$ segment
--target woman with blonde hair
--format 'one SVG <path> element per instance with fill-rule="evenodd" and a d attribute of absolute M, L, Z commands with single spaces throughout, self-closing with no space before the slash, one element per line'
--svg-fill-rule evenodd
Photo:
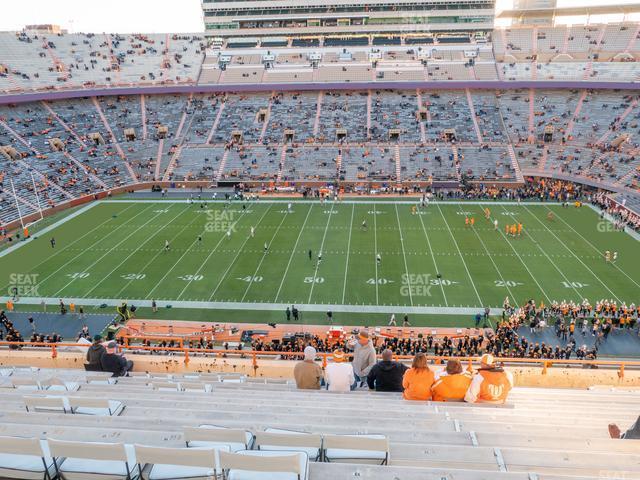
<path fill-rule="evenodd" d="M 407 400 L 432 400 L 431 388 L 435 379 L 434 374 L 427 364 L 427 356 L 423 353 L 417 353 L 413 359 L 411 368 L 405 372 L 403 379 L 403 384 L 404 390 L 403 397 Z"/>

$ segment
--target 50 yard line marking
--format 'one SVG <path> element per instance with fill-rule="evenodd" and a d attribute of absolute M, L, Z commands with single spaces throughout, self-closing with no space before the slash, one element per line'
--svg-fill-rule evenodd
<path fill-rule="evenodd" d="M 401 228 L 398 210 L 397 203 L 395 209 L 398 226 L 400 238 L 402 252 L 404 261 L 405 271 L 409 285 L 409 293 L 410 303 L 412 307 L 413 305 L 411 283 L 409 275 L 407 263 L 402 232 L 402 228 Z"/>
<path fill-rule="evenodd" d="M 330 213 L 329 211 L 328 217 L 320 247 L 319 253 L 322 253 L 327 233 L 330 221 L 333 215 L 334 205 L 336 204 L 332 203 Z M 318 270 L 320 265 L 320 261 L 317 261 L 312 282 L 308 299 L 308 304 L 312 303 L 311 302 L 312 295 L 316 281 Z"/>
<path fill-rule="evenodd" d="M 236 261 L 250 237 L 251 236 L 247 236 L 231 262 L 220 279 L 216 287 L 211 294 L 208 299 L 210 302 L 219 288 L 226 278 L 228 273 Z M 273 204 L 270 204 L 268 208 L 264 212 L 256 224 L 256 228 L 260 224 L 266 215 L 270 210 Z M 205 260 L 202 265 L 195 274 L 199 273 L 211 256 L 215 251 L 215 248 Z M 187 285 L 180 295 L 182 295 L 188 286 Z M 216 246 L 216 250 L 220 243 L 224 237 L 220 241 Z"/>
<path fill-rule="evenodd" d="M 305 227 L 308 219 L 313 208 L 314 204 L 311 204 L 310 208 L 309 208 L 306 216 L 302 226 L 299 230 L 297 238 L 290 256 L 284 273 L 281 280 L 276 296 L 273 303 L 277 303 L 277 301 L 281 292 L 283 285 L 288 273 L 292 260 L 297 249 L 298 244 Z"/>
<path fill-rule="evenodd" d="M 254 274 L 253 274 L 241 299 L 241 302 L 244 302 L 245 298 L 251 287 L 255 278 L 258 273 L 263 262 L 267 254 L 271 247 L 271 246 L 281 227 L 288 215 L 288 213 L 284 213 L 286 214 L 282 214 L 282 218 L 271 239 L 267 246 L 267 250 L 263 254 L 255 270 Z"/>
<path fill-rule="evenodd" d="M 353 227 L 353 223 L 355 207 L 355 204 L 352 204 L 352 209 L 348 239 L 347 252 L 345 267 L 344 281 L 343 285 L 342 300 L 342 305 L 345 302 L 346 288 L 348 270 L 350 249 L 351 237 Z"/>
<path fill-rule="evenodd" d="M 471 276 L 470 272 L 462 254 L 458 244 L 445 217 L 439 204 L 436 204 L 439 211 L 444 221 L 449 233 L 458 252 L 458 254 L 461 259 L 466 272 L 472 286 L 480 303 L 480 307 L 484 306 L 474 281 Z"/>
<path fill-rule="evenodd" d="M 431 244 L 429 237 L 422 218 L 422 215 L 418 215 L 421 223 L 422 229 L 425 235 L 430 253 L 436 270 L 436 276 L 439 272 L 439 270 Z M 444 287 L 441 281 L 440 283 L 441 288 L 446 307 L 449 307 L 448 302 L 446 296 Z"/>

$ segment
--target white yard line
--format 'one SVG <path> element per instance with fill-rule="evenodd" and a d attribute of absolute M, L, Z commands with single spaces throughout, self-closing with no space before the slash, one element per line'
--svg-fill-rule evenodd
<path fill-rule="evenodd" d="M 470 282 L 475 292 L 481 307 L 485 306 L 481 298 L 463 256 L 458 244 L 444 215 L 441 209 L 439 204 L 436 204 L 441 215 L 452 239 L 466 272 Z"/>
<path fill-rule="evenodd" d="M 87 267 L 83 267 L 83 271 L 89 270 L 99 263 L 103 259 L 111 254 L 116 247 L 122 244 L 142 229 L 148 224 L 154 220 L 163 213 L 158 213 L 152 217 L 141 225 L 133 230 L 133 231 L 112 247 L 109 250 L 94 261 Z M 56 292 L 54 296 L 59 296 L 61 292 L 74 282 L 78 278 L 72 278 L 71 280 Z M 143 210 L 146 211 L 147 209 Z"/>
<path fill-rule="evenodd" d="M 563 241 L 550 229 L 536 216 L 531 212 L 529 211 L 528 207 L 525 207 L 529 213 L 535 217 L 538 222 L 546 228 L 566 250 L 585 267 L 602 286 L 619 302 L 621 301 L 598 276 L 591 270 L 589 266 L 584 263 L 573 251 L 573 250 L 568 247 L 564 241 Z"/>
<path fill-rule="evenodd" d="M 164 250 L 161 247 L 155 254 L 142 268 L 138 270 L 138 274 L 142 273 L 153 263 L 154 263 L 158 256 L 162 254 Z M 170 244 L 181 234 L 195 222 L 199 218 L 198 215 L 194 215 L 192 219 L 188 224 L 183 226 L 179 232 L 170 240 Z M 116 296 L 120 296 L 128 287 L 134 280 L 133 279 L 127 281 L 116 295 Z"/>
<path fill-rule="evenodd" d="M 88 296 L 92 292 L 107 279 L 130 258 L 138 252 L 140 251 L 140 249 L 150 241 L 155 238 L 168 227 L 171 223 L 188 209 L 187 207 L 178 212 L 172 219 L 166 222 L 162 228 L 156 230 L 153 234 L 149 236 L 141 243 L 119 263 L 107 274 L 102 277 L 98 282 L 93 285 L 91 289 L 84 294 L 84 296 Z M 160 245 L 157 250 L 161 251 L 164 247 L 164 245 Z"/>
<path fill-rule="evenodd" d="M 177 266 L 178 266 L 184 257 L 191 251 L 192 247 L 198 242 L 197 237 L 183 253 L 173 265 L 169 268 L 165 274 L 148 293 L 144 299 L 149 299 L 151 295 Z M 226 235 L 223 233 L 217 244 L 207 258 L 208 259 L 211 255 L 216 250 L 223 240 Z M 244 214 L 243 212 L 238 219 L 231 225 L 231 229 L 243 218 Z M 182 294 L 187 287 L 191 284 L 192 280 L 190 280 L 185 287 L 181 293 Z M 206 231 L 204 229 L 200 236 Z M 201 266 L 198 272 L 203 267 Z M 178 296 L 176 299 L 180 298 Z"/>
<path fill-rule="evenodd" d="M 17 243 L 5 249 L 0 252 L 0 258 L 5 256 L 22 247 L 32 242 L 34 238 L 38 237 L 47 233 L 89 210 L 97 205 L 97 202 L 92 202 L 76 211 L 48 226 L 36 232 L 28 239 Z M 95 227 L 91 230 L 75 240 L 69 245 L 71 245 L 77 242 L 93 231 L 101 226 L 102 224 Z M 61 251 L 65 251 L 63 249 L 55 253 L 57 254 Z M 47 261 L 54 256 L 44 260 Z M 109 219 L 102 223 L 105 223 L 111 219 Z M 128 207 L 126 210 L 132 207 Z M 43 262 L 37 266 L 40 266 Z"/>
<path fill-rule="evenodd" d="M 512 201 L 447 201 L 431 200 L 428 204 L 445 205 L 520 205 L 545 206 L 545 202 L 535 201 L 524 201 L 520 202 Z M 142 197 L 138 199 L 134 198 L 110 199 L 99 200 L 99 203 L 185 203 L 189 201 L 187 195 L 192 192 L 188 190 L 180 193 L 186 196 L 174 199 L 168 198 L 159 198 L 154 199 Z M 401 196 L 388 200 L 365 200 L 351 199 L 347 198 L 339 200 L 341 204 L 362 204 L 366 205 L 383 204 L 415 205 L 419 198 L 414 196 L 412 200 L 400 200 Z M 280 198 L 261 197 L 258 203 L 282 203 L 303 204 L 320 203 L 318 200 L 282 197 Z M 227 200 L 221 199 L 208 199 L 207 203 L 227 203 Z"/>
<path fill-rule="evenodd" d="M 406 257 L 402 232 L 402 228 L 400 224 L 399 214 L 397 205 L 396 204 L 395 209 L 398 226 L 399 233 L 400 237 L 401 248 L 404 262 L 405 272 L 408 284 L 409 284 L 409 297 L 411 306 L 413 306 L 412 291 L 410 277 L 408 270 L 408 267 Z"/>
<path fill-rule="evenodd" d="M 522 304 L 517 301 L 515 294 L 514 295 L 505 279 L 497 265 L 493 259 L 483 240 L 475 229 L 475 227 L 468 227 L 472 230 L 480 242 L 482 246 L 485 251 L 498 275 L 499 279 L 502 281 L 506 288 L 511 300 L 515 301 L 517 306 Z M 458 211 L 462 211 L 460 208 L 460 206 Z M 525 303 L 523 301 L 522 305 Z"/>
<path fill-rule="evenodd" d="M 352 205 L 352 210 L 350 222 L 349 233 L 348 238 L 347 253 L 345 265 L 345 271 L 343 285 L 342 299 L 342 303 L 344 303 L 346 294 L 346 290 L 348 271 L 350 252 L 351 237 L 353 228 L 353 223 L 355 208 L 355 204 Z"/>
<path fill-rule="evenodd" d="M 430 240 L 421 215 L 419 213 L 418 217 L 419 216 L 423 232 L 424 232 L 432 259 L 436 272 L 435 271 L 436 276 L 439 272 L 440 274 L 435 257 Z M 444 287 L 441 281 L 439 281 L 445 303 L 444 305 L 448 307 L 448 301 L 446 296 Z"/>
<path fill-rule="evenodd" d="M 208 300 L 211 301 L 215 295 L 217 291 L 226 278 L 227 275 L 239 256 L 243 251 L 243 249 L 250 237 L 251 236 L 247 236 L 242 244 L 238 250 L 232 261 L 229 265 L 220 279 L 216 287 L 210 295 Z M 215 249 L 209 254 L 196 273 L 196 274 L 200 272 L 211 256 L 215 251 L 220 243 L 220 241 Z M 258 221 L 256 227 L 260 224 L 266 215 L 271 209 L 271 204 L 264 212 Z M 184 292 L 188 286 L 188 284 L 185 288 L 177 298 L 179 299 Z"/>
<path fill-rule="evenodd" d="M 524 233 L 529 237 L 539 250 L 547 259 L 551 264 L 564 279 L 568 284 L 572 284 L 568 279 L 564 274 L 564 273 L 556 264 L 550 257 L 547 253 L 540 245 L 531 235 L 528 231 L 528 229 L 523 229 Z M 572 287 L 578 296 L 578 300 L 581 301 L 584 296 L 574 287 Z M 503 205 L 502 208 L 505 211 L 507 211 Z M 547 295 L 547 299 L 549 302 L 549 298 Z"/>
<path fill-rule="evenodd" d="M 603 255 L 603 252 L 599 251 L 597 247 L 594 245 L 585 237 L 577 231 L 567 222 L 558 214 L 554 214 L 558 218 L 566 225 L 575 233 L 594 249 L 599 255 Z M 633 283 L 640 288 L 640 284 L 631 277 L 623 270 L 619 266 L 614 263 L 611 263 L 614 267 L 624 275 Z M 549 209 L 545 205 L 545 208 Z"/>
<path fill-rule="evenodd" d="M 334 204 L 332 201 L 331 208 L 328 214 L 328 217 L 321 243 L 319 253 L 320 254 L 322 253 L 330 221 L 333 214 Z M 317 261 L 312 281 L 308 299 L 308 303 L 311 303 L 311 299 L 316 281 L 318 270 L 320 265 L 320 261 Z"/>
<path fill-rule="evenodd" d="M 378 272 L 378 266 L 377 255 L 379 254 L 377 244 L 377 206 L 374 205 L 373 209 L 374 231 L 374 253 L 375 283 L 376 305 L 379 305 L 379 293 Z"/>
<path fill-rule="evenodd" d="M 515 247 L 514 247 L 512 242 L 508 239 L 500 227 L 497 230 L 505 241 L 507 243 L 525 268 L 531 278 L 543 294 L 546 299 L 548 305 L 551 301 L 549 296 L 544 289 L 537 280 L 536 276 L 533 275 L 528 266 L 524 261 Z"/>
<path fill-rule="evenodd" d="M 56 274 L 71 263 L 79 258 L 92 248 L 107 238 L 112 232 L 97 240 L 88 247 L 81 250 L 80 253 L 67 261 L 55 270 L 39 281 L 40 286 L 47 280 Z M 69 248 L 78 241 L 106 224 L 111 220 L 111 218 L 98 225 L 57 253 L 61 253 Z M 124 226 L 128 225 L 128 223 L 147 211 L 151 207 L 147 207 L 140 212 L 129 219 L 122 224 L 115 227 L 114 232 Z M 33 269 L 37 268 L 53 257 L 50 258 L 42 262 L 36 267 Z"/>
<path fill-rule="evenodd" d="M 391 314 L 401 310 L 408 314 L 471 315 L 478 312 L 478 307 L 450 307 L 391 305 L 353 305 L 331 304 L 303 304 L 298 305 L 302 311 L 326 312 L 328 310 L 335 312 L 354 313 Z M 176 308 L 187 308 L 213 310 L 223 309 L 228 310 L 259 311 L 282 311 L 291 304 L 279 303 L 235 302 L 210 302 L 205 300 L 197 301 L 178 301 L 168 300 L 164 303 L 157 302 L 158 306 L 169 304 Z M 120 306 L 122 298 L 94 298 L 62 297 L 69 303 L 74 303 L 89 306 L 99 307 L 104 304 L 111 306 Z M 19 304 L 40 306 L 42 301 L 48 304 L 58 304 L 59 297 L 21 297 Z M 153 300 L 130 298 L 127 303 L 142 307 L 151 307 Z M 492 307 L 492 311 L 501 314 L 502 307 Z M 0 297 L 0 302 L 5 302 L 12 297 L 6 296 Z"/>
<path fill-rule="evenodd" d="M 297 238 L 292 251 L 289 259 L 284 273 L 281 280 L 274 302 L 277 302 L 279 296 L 286 278 L 300 239 L 306 225 L 306 224 L 314 205 L 312 204 L 309 208 L 306 216 L 302 226 L 299 230 Z"/>
<path fill-rule="evenodd" d="M 286 218 L 287 218 L 288 214 L 283 214 L 282 219 L 271 238 L 267 246 L 267 250 L 263 254 L 257 266 L 253 275 L 250 280 L 244 293 L 241 299 L 242 303 L 244 301 L 259 271 L 261 266 L 269 251 L 273 242 Z"/>

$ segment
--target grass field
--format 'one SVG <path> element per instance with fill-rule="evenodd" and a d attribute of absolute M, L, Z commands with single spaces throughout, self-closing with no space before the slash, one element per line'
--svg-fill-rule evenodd
<path fill-rule="evenodd" d="M 102 201 L 0 258 L 0 279 L 6 296 L 17 286 L 24 304 L 27 298 L 70 299 L 84 305 L 115 304 L 123 300 L 143 307 L 155 298 L 161 306 L 169 302 L 174 308 L 271 311 L 281 312 L 284 304 L 297 304 L 304 311 L 333 311 L 388 314 L 468 313 L 485 306 L 500 307 L 506 297 L 519 304 L 527 300 L 609 299 L 639 303 L 640 272 L 637 268 L 638 241 L 625 233 L 615 232 L 591 209 L 542 204 L 488 204 L 499 223 L 499 231 L 483 217 L 483 203 L 435 203 L 413 215 L 408 202 L 294 202 L 290 213 L 285 202 L 259 202 L 229 205 L 210 202 L 205 208 L 182 201 Z M 520 238 L 506 237 L 503 225 L 522 221 L 525 230 Z M 604 249 L 619 252 L 617 264 L 606 264 L 601 256 Z M 475 216 L 475 228 L 465 228 L 464 217 Z M 555 220 L 547 220 L 549 210 L 554 212 Z M 170 251 L 164 251 L 165 240 L 170 242 Z M 57 241 L 54 249 L 49 241 L 52 236 Z M 321 250 L 322 262 L 316 259 Z"/>

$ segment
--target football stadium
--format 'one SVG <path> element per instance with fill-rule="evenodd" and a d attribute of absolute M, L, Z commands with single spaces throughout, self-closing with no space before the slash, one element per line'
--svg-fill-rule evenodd
<path fill-rule="evenodd" d="M 84 9 L 61 1 L 45 24 L 46 1 L 24 0 L 24 5 L 3 4 L 0 31 L 0 478 L 16 479 L 387 480 L 515 480 L 640 479 L 640 4 L 632 1 L 528 0 L 387 0 L 343 1 L 208 0 L 132 5 L 127 21 L 140 22 L 141 34 L 103 4 L 89 2 L 110 26 L 107 32 L 82 21 Z M 181 18 L 195 19 L 195 31 L 180 32 Z"/>

